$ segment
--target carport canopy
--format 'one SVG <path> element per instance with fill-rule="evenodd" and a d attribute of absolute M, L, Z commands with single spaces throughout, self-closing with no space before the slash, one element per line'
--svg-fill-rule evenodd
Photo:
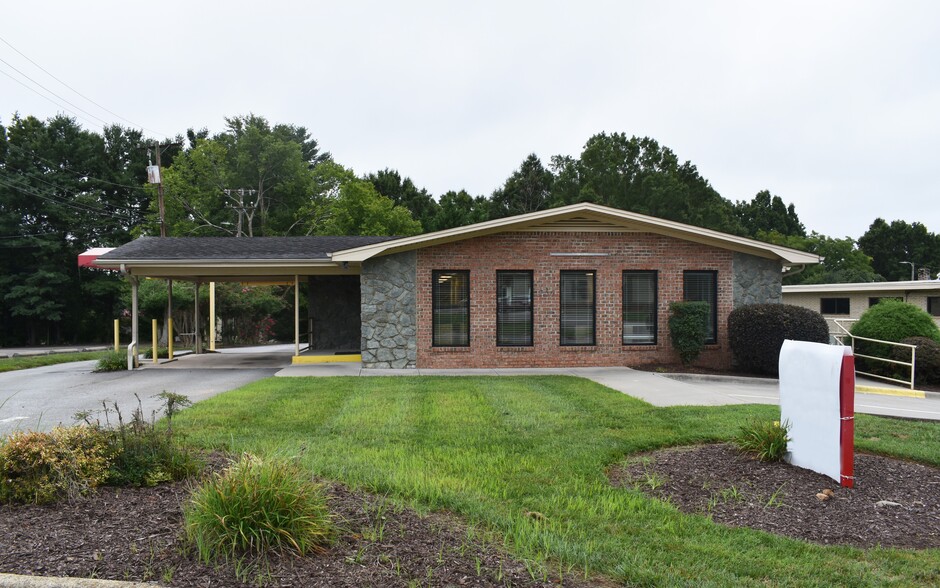
<path fill-rule="evenodd" d="M 132 287 L 132 344 L 128 354 L 134 353 L 139 342 L 138 313 L 138 286 L 140 277 L 194 282 L 197 287 L 203 282 L 294 282 L 295 354 L 299 355 L 300 343 L 299 286 L 301 276 L 330 275 L 358 275 L 361 270 L 361 262 L 333 261 L 334 254 L 341 251 L 375 244 L 396 238 L 384 236 L 304 236 L 290 237 L 142 237 L 100 255 L 94 261 L 94 266 L 120 271 L 129 277 Z"/>

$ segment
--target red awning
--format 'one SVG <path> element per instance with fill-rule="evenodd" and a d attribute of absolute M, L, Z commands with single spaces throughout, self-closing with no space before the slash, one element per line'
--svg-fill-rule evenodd
<path fill-rule="evenodd" d="M 78 267 L 92 267 L 97 268 L 99 267 L 95 265 L 95 262 L 98 257 L 113 250 L 115 248 L 92 248 L 78 255 Z M 99 268 L 100 269 L 106 269 L 104 268 Z"/>

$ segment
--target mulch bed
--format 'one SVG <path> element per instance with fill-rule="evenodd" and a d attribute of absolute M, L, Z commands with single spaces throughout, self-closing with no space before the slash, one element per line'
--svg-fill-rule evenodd
<path fill-rule="evenodd" d="M 732 445 L 718 444 L 666 449 L 631 458 L 628 463 L 611 468 L 609 475 L 615 485 L 638 488 L 652 497 L 668 501 L 684 512 L 704 514 L 716 522 L 733 527 L 748 527 L 821 544 L 840 544 L 862 547 L 885 546 L 909 548 L 940 548 L 940 469 L 881 456 L 857 454 L 855 458 L 855 489 L 842 488 L 826 476 L 784 463 L 764 463 L 740 452 Z M 816 497 L 826 489 L 833 490 L 833 497 L 823 502 Z"/>
<path fill-rule="evenodd" d="M 101 488 L 85 497 L 50 506 L 0 506 L 0 572 L 31 575 L 89 577 L 120 580 L 151 581 L 170 586 L 201 587 L 239 587 L 261 583 L 278 587 L 412 586 L 552 586 L 558 577 L 534 579 L 523 562 L 509 558 L 499 546 L 485 541 L 454 516 L 443 514 L 420 515 L 377 496 L 350 490 L 338 484 L 330 485 L 330 508 L 342 530 L 339 539 L 324 553 L 302 557 L 286 554 L 272 556 L 267 564 L 250 566 L 244 584 L 236 578 L 234 565 L 202 565 L 182 538 L 181 502 L 188 496 L 188 483 L 174 483 L 151 488 Z M 577 578 L 564 578 L 565 586 L 584 586 L 589 584 Z"/>

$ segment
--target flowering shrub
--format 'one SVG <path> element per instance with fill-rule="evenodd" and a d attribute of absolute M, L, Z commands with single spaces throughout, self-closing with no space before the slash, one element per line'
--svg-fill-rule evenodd
<path fill-rule="evenodd" d="M 105 481 L 113 458 L 113 453 L 106 433 L 94 427 L 76 426 L 72 427 L 58 427 L 49 432 L 16 432 L 0 443 L 0 502 L 47 503 L 65 497 L 84 493 Z"/>

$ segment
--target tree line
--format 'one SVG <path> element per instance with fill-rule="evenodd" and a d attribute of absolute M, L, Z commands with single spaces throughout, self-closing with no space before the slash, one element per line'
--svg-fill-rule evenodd
<path fill-rule="evenodd" d="M 910 278 L 908 262 L 940 272 L 940 237 L 919 223 L 877 218 L 861 238 L 833 237 L 806 231 L 793 205 L 764 189 L 750 200 L 732 201 L 721 196 L 689 161 L 682 161 L 672 150 L 650 138 L 603 132 L 590 137 L 579 155 L 555 155 L 546 163 L 530 153 L 490 195 L 473 195 L 460 188 L 435 196 L 396 170 L 386 169 L 360 174 L 334 160 L 302 125 L 269 123 L 264 117 L 251 114 L 227 118 L 222 132 L 190 129 L 162 145 L 134 129 L 113 125 L 98 133 L 83 129 L 74 119 L 62 115 L 45 120 L 15 114 L 0 134 L 0 345 L 106 340 L 108 321 L 123 310 L 124 281 L 109 273 L 77 268 L 76 255 L 91 247 L 120 245 L 140 235 L 160 235 L 156 189 L 146 182 L 146 168 L 154 159 L 154 148 L 161 149 L 166 225 L 168 236 L 411 235 L 580 202 L 592 202 L 810 251 L 825 257 L 825 262 L 787 280 L 803 283 L 897 280 Z"/>

